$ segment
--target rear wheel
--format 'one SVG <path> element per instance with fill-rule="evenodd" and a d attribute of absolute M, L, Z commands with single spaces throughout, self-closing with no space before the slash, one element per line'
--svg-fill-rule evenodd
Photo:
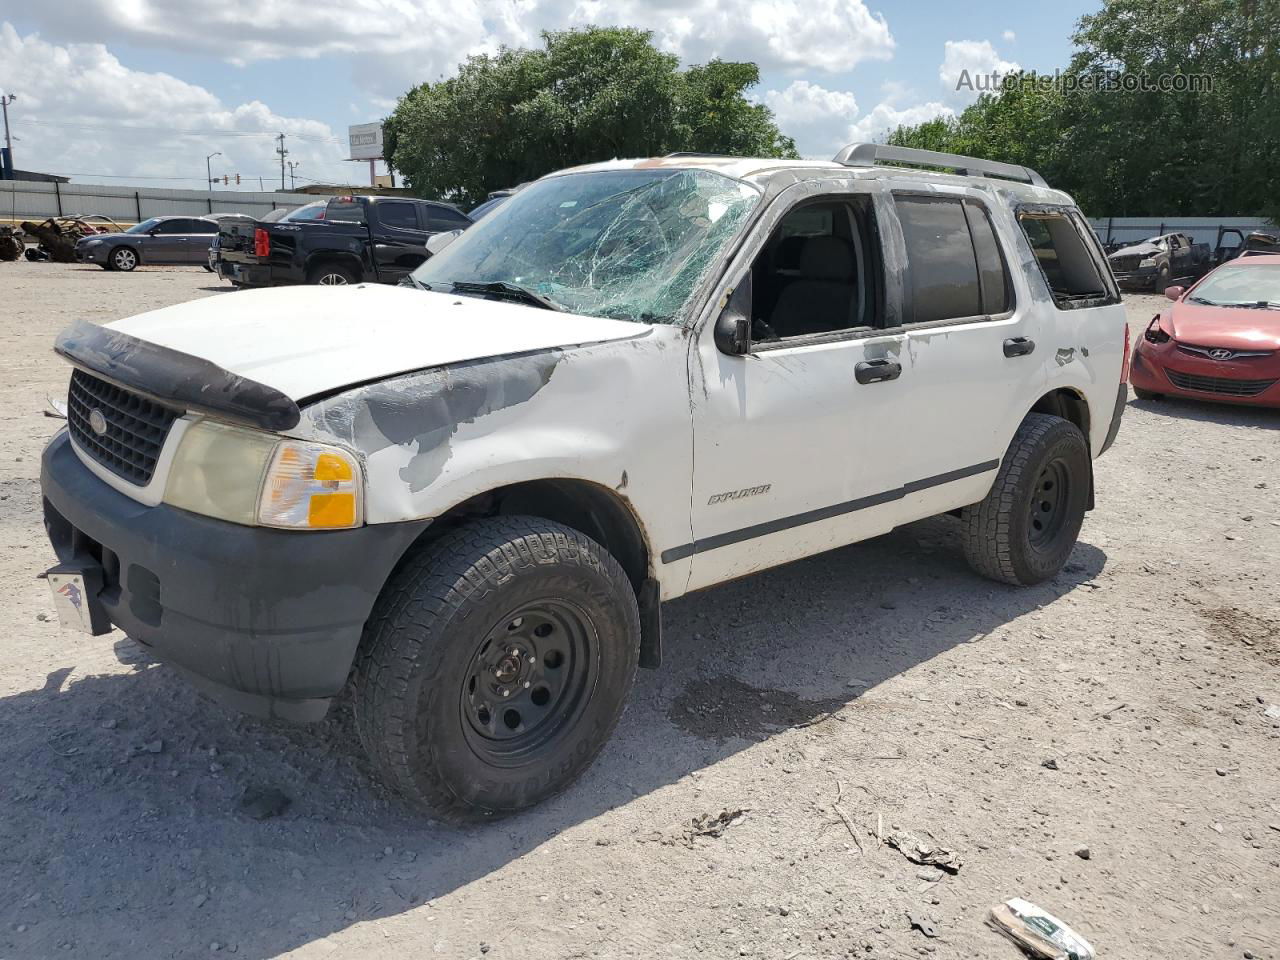
<path fill-rule="evenodd" d="M 358 282 L 358 278 L 352 269 L 344 265 L 338 264 L 322 264 L 312 268 L 308 275 L 308 283 L 319 285 L 348 285 Z"/>
<path fill-rule="evenodd" d="M 121 246 L 112 250 L 108 257 L 108 263 L 111 269 L 126 272 L 132 271 L 138 266 L 139 260 L 137 253 L 132 248 Z"/>
<path fill-rule="evenodd" d="M 1080 430 L 1066 419 L 1032 412 L 1020 426 L 1002 462 L 993 487 L 984 500 L 961 511 L 966 558 L 975 571 L 992 579 L 1015 585 L 1031 585 L 1053 577 L 1063 568 L 1077 539 L 1088 504 L 1091 472 L 1088 446 Z"/>
<path fill-rule="evenodd" d="M 356 723 L 362 741 L 382 777 L 430 813 L 453 821 L 470 820 L 517 811 L 554 795 L 574 781 L 596 757 L 619 719 L 637 667 L 640 624 L 635 594 L 622 568 L 604 548 L 577 530 L 534 517 L 498 517 L 476 521 L 450 533 L 406 561 L 377 604 L 366 631 L 356 673 Z"/>

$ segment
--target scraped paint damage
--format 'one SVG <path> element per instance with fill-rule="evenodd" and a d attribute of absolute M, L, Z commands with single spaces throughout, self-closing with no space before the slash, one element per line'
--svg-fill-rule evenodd
<path fill-rule="evenodd" d="M 535 354 L 470 362 L 422 371 L 364 386 L 312 405 L 304 411 L 304 427 L 318 439 L 327 437 L 352 447 L 367 458 L 394 445 L 405 450 L 409 457 L 399 471 L 400 479 L 415 493 L 426 488 L 439 476 L 451 455 L 451 440 L 462 425 L 472 423 L 492 413 L 527 402 L 548 384 L 563 355 L 563 351 L 551 350 Z"/>

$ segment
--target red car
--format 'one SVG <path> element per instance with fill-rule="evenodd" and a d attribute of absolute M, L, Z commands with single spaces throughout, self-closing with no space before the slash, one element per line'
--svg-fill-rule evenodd
<path fill-rule="evenodd" d="M 1166 395 L 1268 407 L 1280 408 L 1280 254 L 1239 258 L 1216 268 L 1189 289 L 1170 285 L 1165 294 L 1174 303 L 1152 319 L 1142 337 L 1138 338 L 1131 362 L 1131 382 L 1138 397 L 1145 399 Z"/>

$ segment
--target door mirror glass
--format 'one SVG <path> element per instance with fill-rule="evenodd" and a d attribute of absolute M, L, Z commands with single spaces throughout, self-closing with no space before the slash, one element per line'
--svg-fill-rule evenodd
<path fill-rule="evenodd" d="M 1167 286 L 1165 290 L 1165 294 L 1168 299 L 1172 301 L 1176 301 L 1182 296 L 1185 291 L 1185 287 L 1178 285 Z"/>
<path fill-rule="evenodd" d="M 730 355 L 743 355 L 749 352 L 750 342 L 751 274 L 747 272 L 732 293 L 727 304 L 715 322 L 714 337 L 717 348 L 723 353 Z"/>

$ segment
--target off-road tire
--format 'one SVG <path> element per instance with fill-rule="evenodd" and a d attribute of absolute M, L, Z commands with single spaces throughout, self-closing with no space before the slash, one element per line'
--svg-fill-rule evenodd
<path fill-rule="evenodd" d="M 511 813 L 539 802 L 567 788 L 594 760 L 620 719 L 637 667 L 640 630 L 636 594 L 620 565 L 602 546 L 577 530 L 536 517 L 508 516 L 471 521 L 407 557 L 383 591 L 367 624 L 356 665 L 354 710 L 358 734 L 380 777 L 429 814 L 458 823 Z M 509 626 L 514 613 L 540 603 L 561 603 L 583 612 L 598 641 L 594 676 L 574 715 L 515 761 L 498 765 L 486 758 L 468 714 L 468 684 L 476 662 L 490 647 L 492 634 Z M 528 659 L 541 666 L 542 651 Z"/>
<path fill-rule="evenodd" d="M 323 263 L 313 267 L 308 271 L 307 282 L 313 285 L 348 285 L 358 283 L 359 279 L 353 270 L 345 265 L 329 263 Z"/>
<path fill-rule="evenodd" d="M 109 269 L 116 271 L 131 272 L 139 265 L 140 258 L 136 251 L 126 246 L 119 246 L 110 251 L 107 258 Z"/>
<path fill-rule="evenodd" d="M 1078 537 L 1090 496 L 1091 466 L 1088 444 L 1080 430 L 1070 421 L 1053 416 L 1031 412 L 1020 425 L 1003 460 L 991 489 L 984 500 L 961 510 L 965 556 L 974 571 L 990 579 L 1014 585 L 1033 585 L 1055 576 L 1065 564 Z M 1033 530 L 1044 495 L 1039 486 L 1049 473 L 1061 499 L 1061 514 L 1054 510 L 1055 531 Z"/>
<path fill-rule="evenodd" d="M 1171 278 L 1169 266 L 1165 265 L 1160 267 L 1155 281 L 1154 289 L 1154 293 L 1163 295 L 1170 283 Z"/>

